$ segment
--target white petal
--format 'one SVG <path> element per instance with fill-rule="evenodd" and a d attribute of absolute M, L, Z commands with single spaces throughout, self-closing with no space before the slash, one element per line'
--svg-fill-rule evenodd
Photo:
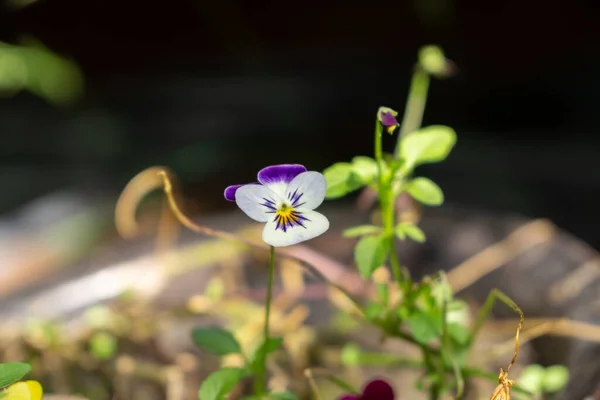
<path fill-rule="evenodd" d="M 291 201 L 294 208 L 299 208 L 305 210 L 313 210 L 319 206 L 323 201 L 325 197 L 327 189 L 327 185 L 326 180 L 321 173 L 314 171 L 308 171 L 297 175 L 289 184 L 287 188 L 285 200 Z"/>
<path fill-rule="evenodd" d="M 239 208 L 251 218 L 260 222 L 265 222 L 274 217 L 276 208 L 275 208 L 280 201 L 279 197 L 265 186 L 256 184 L 250 184 L 240 187 L 235 193 L 235 201 Z M 269 201 L 274 202 L 271 209 L 269 205 Z"/>
<path fill-rule="evenodd" d="M 263 231 L 263 241 L 272 246 L 277 247 L 291 246 L 319 236 L 328 230 L 330 225 L 328 219 L 323 215 L 314 211 L 305 211 L 301 214 L 308 220 L 302 220 L 303 226 L 296 225 L 288 228 L 286 232 L 281 229 L 276 229 L 277 224 L 274 217 L 267 222 Z"/>

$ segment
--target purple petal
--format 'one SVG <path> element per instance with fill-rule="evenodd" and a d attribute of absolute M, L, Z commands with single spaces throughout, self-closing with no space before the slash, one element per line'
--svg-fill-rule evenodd
<path fill-rule="evenodd" d="M 370 382 L 364 387 L 362 399 L 365 400 L 394 400 L 394 392 L 392 387 L 384 380 L 378 379 Z"/>
<path fill-rule="evenodd" d="M 382 112 L 381 115 L 381 120 L 382 124 L 386 127 L 394 127 L 398 125 L 398 122 L 395 116 L 390 112 Z"/>
<path fill-rule="evenodd" d="M 227 187 L 224 192 L 224 196 L 226 200 L 231 202 L 235 202 L 235 194 L 238 189 L 244 185 L 239 184 L 237 185 L 232 185 Z"/>
<path fill-rule="evenodd" d="M 297 164 L 283 164 L 271 166 L 264 168 L 258 172 L 258 180 L 261 184 L 266 185 L 275 184 L 281 182 L 287 184 L 293 180 L 296 176 L 303 172 L 306 172 L 307 170 L 304 166 Z"/>

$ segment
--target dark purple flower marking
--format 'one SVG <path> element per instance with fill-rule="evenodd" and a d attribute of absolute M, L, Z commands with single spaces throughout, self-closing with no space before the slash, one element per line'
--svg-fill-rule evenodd
<path fill-rule="evenodd" d="M 385 381 L 381 379 L 377 379 L 369 382 L 362 390 L 362 394 L 358 395 L 349 395 L 347 394 L 342 396 L 337 400 L 395 400 L 395 395 L 393 389 L 390 384 Z"/>
<path fill-rule="evenodd" d="M 301 206 L 305 204 L 305 202 L 300 203 L 300 199 L 302 198 L 303 194 L 298 192 L 298 188 L 292 193 L 291 191 L 288 195 L 288 200 L 292 203 L 291 206 L 296 208 Z"/>
<path fill-rule="evenodd" d="M 276 214 L 274 220 L 276 224 L 275 230 L 281 230 L 286 233 L 288 229 L 295 226 L 299 226 L 305 229 L 304 221 L 311 221 L 303 215 L 302 212 L 295 210 L 292 206 L 283 205 L 274 213 Z"/>
<path fill-rule="evenodd" d="M 298 175 L 303 172 L 306 172 L 307 170 L 304 166 L 297 164 L 282 164 L 278 165 L 270 166 L 264 168 L 258 172 L 258 180 L 261 184 L 266 185 L 283 182 L 282 183 L 288 184 Z"/>

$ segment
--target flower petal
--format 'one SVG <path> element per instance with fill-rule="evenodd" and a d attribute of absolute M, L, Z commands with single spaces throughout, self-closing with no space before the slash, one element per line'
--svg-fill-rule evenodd
<path fill-rule="evenodd" d="M 235 191 L 235 200 L 237 205 L 251 218 L 260 222 L 265 222 L 273 219 L 276 209 L 276 205 L 280 200 L 277 194 L 274 193 L 265 186 L 256 184 L 249 184 L 242 186 Z"/>
<path fill-rule="evenodd" d="M 263 241 L 272 246 L 277 247 L 291 246 L 319 236 L 328 230 L 330 225 L 328 219 L 323 215 L 314 211 L 305 211 L 299 212 L 300 218 L 288 224 L 282 224 L 280 220 L 275 216 L 269 219 L 263 231 Z"/>
<path fill-rule="evenodd" d="M 287 186 L 297 175 L 308 170 L 304 166 L 297 164 L 281 164 L 263 168 L 263 169 L 258 172 L 258 181 L 269 188 L 282 196 L 284 195 Z"/>
<path fill-rule="evenodd" d="M 364 387 L 362 399 L 366 400 L 394 400 L 394 396 L 395 397 L 393 388 L 385 381 L 380 379 L 379 379 L 370 382 Z"/>
<path fill-rule="evenodd" d="M 238 184 L 240 185 L 231 185 L 226 188 L 224 192 L 224 196 L 227 201 L 235 202 L 235 194 L 237 190 L 238 189 L 244 185 Z"/>
<path fill-rule="evenodd" d="M 286 199 L 291 202 L 292 207 L 304 210 L 312 210 L 318 207 L 323 201 L 325 197 L 327 189 L 327 185 L 326 180 L 321 173 L 314 171 L 308 171 L 300 174 L 293 179 L 287 187 L 285 200 Z"/>

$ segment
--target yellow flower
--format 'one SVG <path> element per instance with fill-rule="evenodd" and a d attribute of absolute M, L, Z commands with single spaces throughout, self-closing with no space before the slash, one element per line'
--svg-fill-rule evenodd
<path fill-rule="evenodd" d="M 0 393 L 0 400 L 42 400 L 43 392 L 42 386 L 39 382 L 32 380 L 22 381 L 13 384 L 4 389 Z"/>

